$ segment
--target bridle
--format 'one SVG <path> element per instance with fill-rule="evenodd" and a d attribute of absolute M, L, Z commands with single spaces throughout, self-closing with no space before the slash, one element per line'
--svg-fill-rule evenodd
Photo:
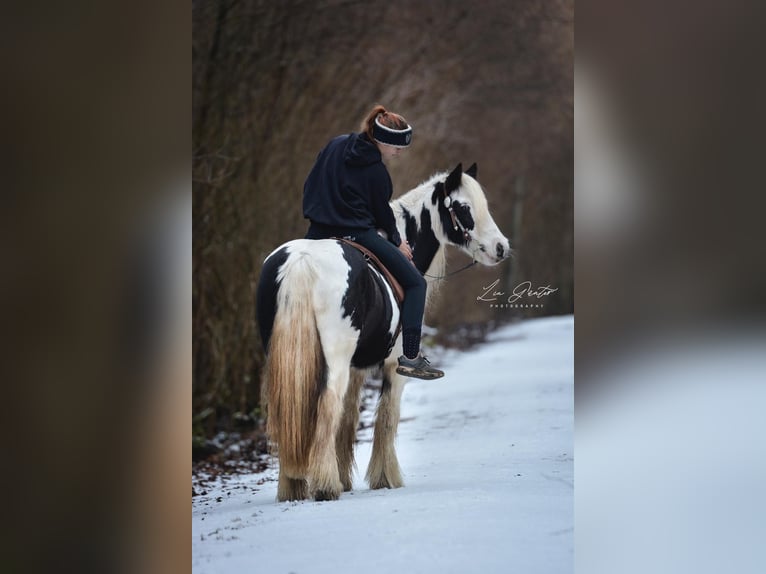
<path fill-rule="evenodd" d="M 452 226 L 455 231 L 462 231 L 463 237 L 466 243 L 470 242 L 471 238 L 469 231 L 464 226 L 455 213 L 451 197 L 447 194 L 446 187 L 446 183 L 444 183 L 442 187 L 443 191 L 443 204 L 448 211 L 451 219 Z M 472 262 L 455 271 L 446 274 L 441 276 L 433 276 L 426 273 L 422 274 L 426 277 L 438 280 L 442 280 L 468 269 L 478 263 L 475 257 L 476 252 L 481 249 L 478 247 L 472 251 Z"/>
<path fill-rule="evenodd" d="M 463 225 L 455 213 L 452 203 L 452 198 L 447 194 L 446 187 L 446 183 L 442 185 L 443 193 L 443 203 L 450 216 L 453 228 L 456 231 L 462 231 L 463 236 L 466 243 L 470 242 L 470 233 Z"/>

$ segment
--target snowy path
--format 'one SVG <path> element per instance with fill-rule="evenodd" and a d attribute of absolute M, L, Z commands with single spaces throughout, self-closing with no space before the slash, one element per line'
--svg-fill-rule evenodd
<path fill-rule="evenodd" d="M 373 573 L 565 573 L 573 571 L 573 316 L 531 320 L 499 329 L 481 347 L 463 354 L 452 353 L 438 360 L 448 376 L 436 382 L 411 381 L 405 386 L 397 447 L 406 486 L 402 489 L 370 491 L 363 480 L 372 447 L 366 440 L 357 445 L 357 471 L 353 490 L 334 502 L 275 503 L 276 482 L 262 480 L 276 476 L 274 472 L 238 478 L 193 500 L 193 571 L 198 574 L 247 573 L 280 574 Z"/>

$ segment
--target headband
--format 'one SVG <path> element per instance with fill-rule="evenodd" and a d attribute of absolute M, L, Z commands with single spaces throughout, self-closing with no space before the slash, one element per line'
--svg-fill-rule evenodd
<path fill-rule="evenodd" d="M 412 128 L 409 124 L 404 130 L 396 130 L 383 125 L 379 121 L 376 116 L 372 133 L 375 140 L 383 144 L 399 148 L 403 148 L 410 145 L 412 136 Z"/>

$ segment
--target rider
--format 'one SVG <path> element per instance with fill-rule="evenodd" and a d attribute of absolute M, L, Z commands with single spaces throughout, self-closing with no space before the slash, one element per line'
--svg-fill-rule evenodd
<path fill-rule="evenodd" d="M 306 239 L 324 239 L 334 237 L 348 237 L 372 251 L 397 279 L 405 291 L 402 312 L 403 355 L 398 358 L 397 372 L 403 375 L 424 379 L 435 379 L 443 376 L 444 372 L 431 366 L 420 350 L 421 330 L 425 306 L 426 282 L 412 262 L 412 251 L 407 241 L 400 238 L 389 202 L 393 193 L 393 186 L 388 172 L 383 162 L 393 160 L 411 143 L 412 129 L 403 117 L 378 106 L 373 107 L 362 122 L 360 132 L 336 137 L 321 151 L 304 185 L 303 202 L 304 217 L 311 221 Z M 379 234 L 378 229 L 386 233 L 387 240 Z"/>

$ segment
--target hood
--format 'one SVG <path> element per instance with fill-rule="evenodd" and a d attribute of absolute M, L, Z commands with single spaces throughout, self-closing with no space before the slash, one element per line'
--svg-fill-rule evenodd
<path fill-rule="evenodd" d="M 381 156 L 380 152 L 375 144 L 369 140 L 365 134 L 361 134 L 351 133 L 348 139 L 344 153 L 344 160 L 346 164 L 354 166 L 363 166 L 375 164 L 381 161 Z"/>

